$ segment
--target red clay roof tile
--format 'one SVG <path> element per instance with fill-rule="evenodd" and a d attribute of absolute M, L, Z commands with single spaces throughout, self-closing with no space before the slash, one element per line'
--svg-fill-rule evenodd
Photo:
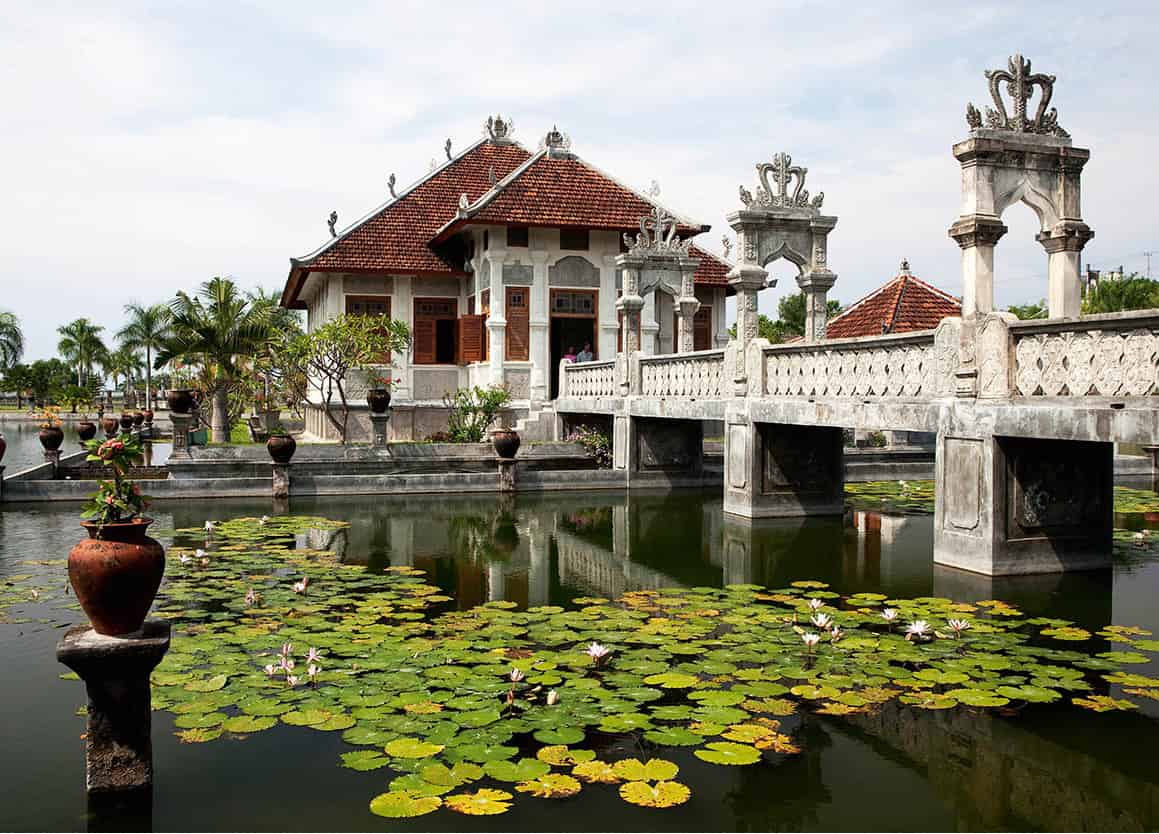
<path fill-rule="evenodd" d="M 881 287 L 854 303 L 842 313 L 827 323 L 826 338 L 845 338 L 909 332 L 936 328 L 943 318 L 962 315 L 960 300 L 909 273 L 904 267 L 903 272 Z"/>

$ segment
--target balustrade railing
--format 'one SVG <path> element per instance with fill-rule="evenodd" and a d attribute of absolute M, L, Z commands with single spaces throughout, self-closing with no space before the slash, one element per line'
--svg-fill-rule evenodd
<path fill-rule="evenodd" d="M 572 397 L 606 397 L 619 395 L 615 377 L 615 359 L 580 363 L 565 363 L 561 365 L 562 377 L 561 396 Z"/>
<path fill-rule="evenodd" d="M 686 397 L 695 399 L 724 397 L 726 391 L 725 350 L 709 350 L 689 353 L 641 357 L 639 362 L 640 374 L 640 394 L 644 396 L 669 397 Z"/>
<path fill-rule="evenodd" d="M 1009 326 L 1013 347 L 1013 395 L 1024 397 L 1146 396 L 1159 394 L 1159 311 L 1145 311 L 1087 316 L 1077 319 L 1012 322 Z"/>
<path fill-rule="evenodd" d="M 764 394 L 772 396 L 805 396 L 931 398 L 949 392 L 957 359 L 957 344 L 953 344 L 953 351 L 935 348 L 935 330 L 922 332 L 810 343 L 774 345 L 763 350 L 764 372 Z"/>

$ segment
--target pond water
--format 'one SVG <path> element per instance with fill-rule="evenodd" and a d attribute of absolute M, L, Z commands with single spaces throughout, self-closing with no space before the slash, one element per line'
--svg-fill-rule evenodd
<path fill-rule="evenodd" d="M 0 419 L 0 432 L 8 443 L 2 462 L 6 468 L 5 474 L 9 476 L 17 472 L 44 463 L 43 448 L 38 438 L 39 427 L 35 421 L 25 420 Z M 66 422 L 62 425 L 66 436 L 61 447 L 62 454 L 67 455 L 80 450 L 79 439 L 76 433 L 75 423 Z M 172 443 L 152 443 L 150 456 L 146 463 L 150 465 L 164 465 L 168 459 Z M 104 436 L 98 425 L 98 436 Z"/>
<path fill-rule="evenodd" d="M 1056 703 L 1009 702 L 1003 709 L 920 709 L 893 701 L 851 715 L 827 715 L 801 709 L 779 721 L 799 753 L 765 750 L 757 764 L 724 767 L 694 756 L 695 747 L 655 745 L 641 732 L 590 732 L 582 746 L 606 760 L 662 758 L 675 764 L 691 796 L 675 809 L 652 809 L 626 803 L 612 784 L 590 784 L 568 799 L 535 798 L 486 779 L 462 788 L 498 787 L 516 794 L 509 812 L 468 818 L 444 808 L 412 820 L 371 815 L 367 804 L 399 775 L 390 766 L 361 772 L 341 766 L 342 756 L 356 750 L 343 735 L 282 722 L 253 733 L 225 733 L 205 743 L 186 743 L 176 734 L 194 726 L 181 685 L 154 687 L 162 707 L 154 712 L 156 784 L 151 808 L 89 808 L 83 792 L 83 686 L 61 676 L 52 651 L 64 628 L 82 618 L 65 592 L 64 556 L 79 537 L 74 505 L 5 505 L 0 513 L 0 657 L 5 658 L 0 715 L 5 750 L 0 775 L 8 801 L 0 804 L 0 830 L 315 830 L 1154 830 L 1159 824 L 1159 701 L 1125 695 L 1123 685 L 1096 684 L 1092 692 L 1068 692 Z M 573 493 L 533 498 L 349 498 L 292 502 L 290 513 L 347 522 L 350 526 L 308 525 L 272 555 L 293 568 L 265 570 L 257 563 L 237 563 L 241 580 L 220 579 L 232 555 L 252 546 L 253 524 L 208 542 L 213 565 L 201 586 L 175 556 L 206 545 L 203 535 L 173 532 L 214 521 L 277 514 L 268 501 L 159 502 L 154 512 L 159 539 L 169 548 L 170 611 L 185 605 L 194 631 L 212 631 L 237 618 L 236 589 L 266 581 L 269 606 L 295 603 L 287 587 L 301 569 L 294 551 L 331 560 L 316 571 L 302 605 L 327 599 L 329 577 L 389 577 L 390 589 L 416 588 L 415 569 L 440 590 L 429 614 L 400 597 L 393 603 L 402 613 L 379 639 L 434 619 L 464 617 L 461 642 L 492 646 L 496 634 L 473 631 L 479 611 L 505 629 L 528 607 L 562 618 L 569 612 L 626 594 L 656 622 L 654 590 L 677 589 L 716 608 L 694 612 L 693 619 L 721 615 L 756 591 L 734 589 L 748 583 L 807 595 L 871 595 L 895 598 L 939 597 L 967 603 L 1000 599 L 1028 618 L 1062 618 L 1091 633 L 1085 641 L 1051 643 L 1053 648 L 1092 654 L 1124 649 L 1153 661 L 1120 668 L 1153 677 L 1155 653 L 1095 634 L 1111 623 L 1159 631 L 1159 554 L 1124 533 L 1112 571 L 996 581 L 931 565 L 932 516 L 859 510 L 839 519 L 742 524 L 724 518 L 719 494 L 624 495 Z M 1121 526 L 1148 527 L 1159 496 L 1141 492 L 1122 496 Z M 1097 713 L 1072 705 L 1069 698 L 1096 693 L 1135 702 L 1137 709 Z M 652 641 L 686 671 L 712 659 L 681 653 L 682 631 L 669 642 Z M 679 674 L 619 693 L 648 704 L 650 685 L 668 701 Z M 895 504 L 896 488 L 862 489 L 855 499 L 864 508 Z M 343 585 L 336 598 L 360 616 L 369 609 L 357 586 Z M 897 504 L 920 510 L 925 499 L 917 486 Z M 326 669 L 339 665 L 343 635 L 336 632 Z M 634 650 L 616 645 L 606 677 Z M 704 685 L 733 664 L 703 666 Z M 184 640 L 178 615 L 172 655 L 181 655 Z M 239 642 L 222 640 L 209 650 L 235 654 Z M 790 584 L 804 579 L 829 584 L 795 591 Z M 191 601 L 217 582 L 224 594 Z M 1088 666 L 1092 682 L 1112 664 Z M 986 610 L 968 613 L 982 630 Z M 302 705 L 316 696 L 303 684 Z M 221 694 L 244 684 L 232 678 Z"/>

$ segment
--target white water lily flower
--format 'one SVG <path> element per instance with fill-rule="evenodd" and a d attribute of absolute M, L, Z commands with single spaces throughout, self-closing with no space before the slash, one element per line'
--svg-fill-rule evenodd
<path fill-rule="evenodd" d="M 258 596 L 253 588 L 249 588 L 245 596 L 245 603 L 247 606 L 251 606 L 255 604 L 257 600 Z"/>
<path fill-rule="evenodd" d="M 908 625 L 906 629 L 906 639 L 909 640 L 914 637 L 923 638 L 929 634 L 930 630 L 929 624 L 923 620 L 915 620 Z"/>
<path fill-rule="evenodd" d="M 317 665 L 311 664 L 307 668 L 307 673 L 308 677 L 312 682 L 317 676 L 321 670 Z"/>
<path fill-rule="evenodd" d="M 269 521 L 269 517 L 265 515 L 264 515 L 260 518 L 259 522 L 259 526 L 263 526 Z"/>
<path fill-rule="evenodd" d="M 264 668 L 266 675 L 272 677 L 279 671 L 279 667 L 273 664 L 268 664 Z"/>
<path fill-rule="evenodd" d="M 960 636 L 962 632 L 972 627 L 969 621 L 965 619 L 948 619 L 947 624 L 952 631 L 954 631 L 955 635 Z"/>
<path fill-rule="evenodd" d="M 844 635 L 844 632 L 837 625 L 833 625 L 830 634 L 831 642 L 835 643 L 841 639 Z"/>
<path fill-rule="evenodd" d="M 897 610 L 890 608 L 885 608 L 880 612 L 880 616 L 888 623 L 891 623 L 896 620 L 898 614 Z"/>
<path fill-rule="evenodd" d="M 817 627 L 821 629 L 828 629 L 834 621 L 830 615 L 824 613 L 818 612 L 811 617 L 811 622 Z"/>
<path fill-rule="evenodd" d="M 216 524 L 212 521 L 207 520 L 204 525 L 205 532 L 209 533 L 213 532 Z"/>
<path fill-rule="evenodd" d="M 286 680 L 287 684 L 292 687 L 296 685 L 299 681 L 299 677 L 292 675 L 287 675 Z"/>
<path fill-rule="evenodd" d="M 188 564 L 193 561 L 193 557 L 186 554 L 182 554 L 179 558 L 180 563 L 184 565 L 184 564 Z"/>
<path fill-rule="evenodd" d="M 819 610 L 824 604 L 821 599 L 813 598 L 808 601 L 809 608 L 814 611 Z"/>
<path fill-rule="evenodd" d="M 801 635 L 803 642 L 810 651 L 819 643 L 820 637 L 817 633 L 807 632 Z"/>
<path fill-rule="evenodd" d="M 293 584 L 292 588 L 295 593 L 304 594 L 309 586 L 309 577 L 303 577 L 300 581 Z"/>
<path fill-rule="evenodd" d="M 608 648 L 597 642 L 592 642 L 586 650 L 586 653 L 594 660 L 598 662 L 607 656 L 611 652 Z"/>
<path fill-rule="evenodd" d="M 509 674 L 509 678 L 513 683 L 517 683 L 521 681 L 525 678 L 525 674 L 517 668 L 512 668 Z"/>
<path fill-rule="evenodd" d="M 546 698 L 546 704 L 550 706 L 557 704 L 559 700 L 559 694 L 556 690 L 552 689 L 547 693 Z"/>

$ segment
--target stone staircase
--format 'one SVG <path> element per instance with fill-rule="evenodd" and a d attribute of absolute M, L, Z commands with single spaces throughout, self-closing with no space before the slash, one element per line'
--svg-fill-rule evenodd
<path fill-rule="evenodd" d="M 523 441 L 549 441 L 558 440 L 555 436 L 556 424 L 556 414 L 551 403 L 530 406 L 527 416 L 517 420 L 514 427 Z"/>

